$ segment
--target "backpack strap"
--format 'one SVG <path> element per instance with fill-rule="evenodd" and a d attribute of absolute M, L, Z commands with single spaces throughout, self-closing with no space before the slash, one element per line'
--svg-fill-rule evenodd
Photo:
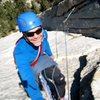
<path fill-rule="evenodd" d="M 15 43 L 15 45 L 17 45 L 19 41 L 24 37 L 22 35 Z M 14 51 L 13 51 L 14 63 L 16 64 L 15 58 L 14 55 Z"/>
<path fill-rule="evenodd" d="M 23 37 L 24 36 L 20 37 L 16 42 L 15 45 L 17 45 L 17 44 Z"/>
<path fill-rule="evenodd" d="M 38 61 L 39 58 L 42 52 L 42 44 L 41 46 L 40 44 L 39 49 L 36 59 L 31 63 L 31 67 L 33 68 Z"/>

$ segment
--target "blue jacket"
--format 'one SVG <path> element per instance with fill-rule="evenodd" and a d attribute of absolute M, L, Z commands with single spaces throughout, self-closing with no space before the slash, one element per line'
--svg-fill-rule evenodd
<path fill-rule="evenodd" d="M 31 64 L 35 59 L 37 55 L 38 51 L 38 49 L 33 47 L 28 43 L 26 41 L 24 38 L 25 37 L 22 37 L 17 44 L 14 50 L 14 56 L 15 60 L 18 70 L 18 71 L 23 82 L 23 85 L 29 96 L 32 100 L 43 100 L 42 94 L 41 93 L 38 87 L 38 85 L 36 81 L 35 73 L 33 71 L 31 66 L 30 66 Z M 44 30 L 43 36 L 42 47 L 42 53 L 44 52 L 48 54 L 50 56 L 52 56 L 52 54 L 49 44 L 47 40 L 48 36 L 46 31 Z"/>

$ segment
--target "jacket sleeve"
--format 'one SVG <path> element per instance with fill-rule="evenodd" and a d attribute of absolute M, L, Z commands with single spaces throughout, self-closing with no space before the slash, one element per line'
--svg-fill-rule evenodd
<path fill-rule="evenodd" d="M 43 100 L 42 94 L 41 93 L 38 87 L 36 80 L 35 75 L 28 61 L 29 61 L 26 54 L 22 52 L 19 50 L 15 49 L 14 52 L 14 56 L 15 60 L 18 70 L 20 76 L 22 81 L 22 83 L 25 89 L 29 96 L 32 100 Z"/>
<path fill-rule="evenodd" d="M 46 48 L 45 52 L 50 56 L 53 56 L 50 46 L 48 41 L 46 41 Z"/>
<path fill-rule="evenodd" d="M 45 48 L 46 48 L 45 51 L 49 56 L 53 56 L 50 46 L 49 42 L 48 41 L 48 34 L 46 30 L 44 30 L 44 36 Z"/>

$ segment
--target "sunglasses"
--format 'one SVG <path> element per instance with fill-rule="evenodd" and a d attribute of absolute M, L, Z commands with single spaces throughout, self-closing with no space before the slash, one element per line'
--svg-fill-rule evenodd
<path fill-rule="evenodd" d="M 34 32 L 25 32 L 25 34 L 27 37 L 31 37 L 34 36 L 35 32 L 38 36 L 42 31 L 42 27 L 40 28 Z"/>

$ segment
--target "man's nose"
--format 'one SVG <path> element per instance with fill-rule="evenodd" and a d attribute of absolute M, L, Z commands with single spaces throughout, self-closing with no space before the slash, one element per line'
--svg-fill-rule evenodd
<path fill-rule="evenodd" d="M 34 37 L 38 37 L 39 36 L 35 33 L 34 32 Z"/>

